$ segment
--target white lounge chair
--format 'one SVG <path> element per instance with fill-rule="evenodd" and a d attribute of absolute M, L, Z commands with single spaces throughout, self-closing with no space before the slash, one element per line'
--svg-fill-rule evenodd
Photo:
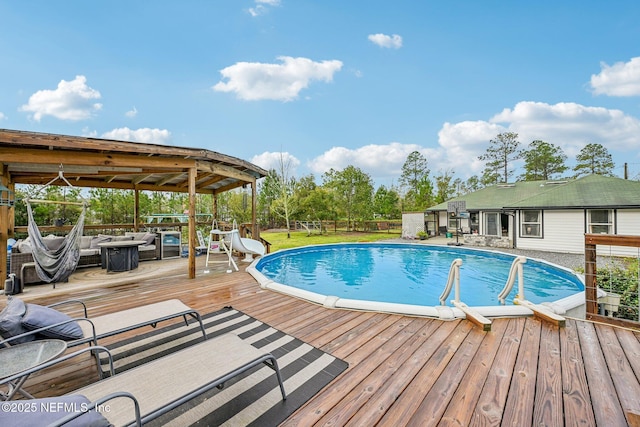
<path fill-rule="evenodd" d="M 155 327 L 160 322 L 181 317 L 188 323 L 187 315 L 193 318 L 199 322 L 204 339 L 206 339 L 206 334 L 200 314 L 177 299 L 172 299 L 164 301 L 145 305 L 105 315 L 88 318 L 87 306 L 81 300 L 69 300 L 47 306 L 52 309 L 63 305 L 74 304 L 80 304 L 84 311 L 84 317 L 78 318 L 67 318 L 66 320 L 45 325 L 47 319 L 42 319 L 43 326 L 20 335 L 8 338 L 0 342 L 0 347 L 6 343 L 10 343 L 27 335 L 46 333 L 76 321 L 82 331 L 83 337 L 67 341 L 68 347 L 89 343 L 97 346 L 100 339 L 147 326 Z"/>
<path fill-rule="evenodd" d="M 258 365 L 264 363 L 275 371 L 283 400 L 287 399 L 281 374 L 275 356 L 256 348 L 241 339 L 236 335 L 229 333 L 186 348 L 82 388 L 57 399 L 60 401 L 73 398 L 96 402 L 103 402 L 107 396 L 124 396 L 137 402 L 135 408 L 126 402 L 108 403 L 109 411 L 102 414 L 112 425 L 144 424 L 163 415 L 196 397 L 214 388 L 223 386 L 226 381 Z M 17 420 L 25 425 L 42 425 L 41 417 L 48 414 L 26 412 L 0 413 L 0 425 L 14 425 Z M 73 418 L 86 415 L 80 413 L 70 414 L 59 412 L 55 420 L 47 420 L 54 425 L 61 425 Z M 29 403 L 36 403 L 35 408 L 41 408 L 37 400 Z M 89 415 L 95 415 L 96 411 L 90 411 Z M 48 398 L 55 403 L 56 398 Z M 72 404 L 66 407 L 73 408 Z M 77 421 L 86 421 L 81 418 Z"/>

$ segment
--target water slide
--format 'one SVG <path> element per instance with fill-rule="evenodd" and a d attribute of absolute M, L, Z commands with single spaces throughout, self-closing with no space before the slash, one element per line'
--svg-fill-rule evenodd
<path fill-rule="evenodd" d="M 265 247 L 260 241 L 248 238 L 241 238 L 238 229 L 232 230 L 229 236 L 225 236 L 230 239 L 230 246 L 232 250 L 246 254 L 245 255 L 244 262 L 251 262 L 253 259 L 253 255 L 263 256 L 266 251 Z"/>

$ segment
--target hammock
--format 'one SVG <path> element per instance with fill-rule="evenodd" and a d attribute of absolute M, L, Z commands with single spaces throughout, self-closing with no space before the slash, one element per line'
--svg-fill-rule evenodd
<path fill-rule="evenodd" d="M 86 210 L 86 203 L 82 204 L 83 208 L 77 222 L 61 244 L 57 249 L 49 249 L 46 243 L 46 239 L 43 238 L 34 219 L 30 202 L 28 199 L 24 199 L 27 208 L 28 218 L 28 232 L 31 242 L 33 258 L 35 262 L 35 266 L 38 277 L 43 281 L 47 283 L 56 282 L 64 282 L 75 270 L 78 264 L 80 257 L 80 241 L 83 233 Z"/>

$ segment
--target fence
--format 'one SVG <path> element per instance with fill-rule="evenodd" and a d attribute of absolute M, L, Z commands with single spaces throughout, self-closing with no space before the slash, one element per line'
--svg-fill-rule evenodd
<path fill-rule="evenodd" d="M 585 281 L 586 315 L 587 319 L 636 329 L 640 329 L 640 311 L 638 295 L 638 289 L 640 282 L 639 264 L 640 260 L 640 236 L 585 234 Z M 626 252 L 625 256 L 618 255 L 622 252 Z M 621 252 L 620 247 L 627 250 Z M 600 272 L 597 265 L 601 266 Z"/>
<path fill-rule="evenodd" d="M 298 231 L 306 231 L 310 233 L 314 233 L 346 231 L 383 232 L 393 234 L 397 234 L 401 233 L 402 225 L 402 220 L 382 220 L 360 221 L 342 221 L 325 220 L 321 221 L 295 221 L 292 225 L 292 229 Z"/>

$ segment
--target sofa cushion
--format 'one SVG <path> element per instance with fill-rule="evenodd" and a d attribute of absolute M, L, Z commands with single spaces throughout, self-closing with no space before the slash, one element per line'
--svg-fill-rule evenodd
<path fill-rule="evenodd" d="M 99 234 L 98 236 L 94 236 L 91 241 L 90 247 L 88 248 L 93 249 L 100 249 L 99 243 L 103 243 L 110 242 L 112 238 L 112 236 L 104 235 Z"/>
<path fill-rule="evenodd" d="M 111 241 L 117 242 L 122 241 L 130 241 L 134 240 L 133 237 L 134 236 L 113 236 Z"/>
<path fill-rule="evenodd" d="M 0 312 L 0 335 L 3 339 L 7 339 L 11 337 L 16 336 L 29 331 L 29 330 L 24 327 L 21 322 L 26 310 L 26 305 L 20 298 L 10 297 L 7 300 L 7 304 L 4 309 Z M 15 344 L 32 341 L 36 338 L 33 334 L 13 341 L 10 344 Z"/>
<path fill-rule="evenodd" d="M 23 327 L 29 330 L 34 330 L 53 325 L 63 322 L 73 320 L 70 316 L 52 308 L 28 303 L 26 306 L 26 311 L 21 322 Z M 66 340 L 82 339 L 84 335 L 80 327 L 76 321 L 72 321 L 40 332 L 41 335 L 51 338 Z"/>
<path fill-rule="evenodd" d="M 81 249 L 80 252 L 80 256 L 82 257 L 86 257 L 91 256 L 98 255 L 101 253 L 101 249 L 95 248 L 89 248 L 87 249 Z"/>
<path fill-rule="evenodd" d="M 93 236 L 82 236 L 80 242 L 80 249 L 89 249 L 91 245 L 91 242 L 93 238 Z"/>

